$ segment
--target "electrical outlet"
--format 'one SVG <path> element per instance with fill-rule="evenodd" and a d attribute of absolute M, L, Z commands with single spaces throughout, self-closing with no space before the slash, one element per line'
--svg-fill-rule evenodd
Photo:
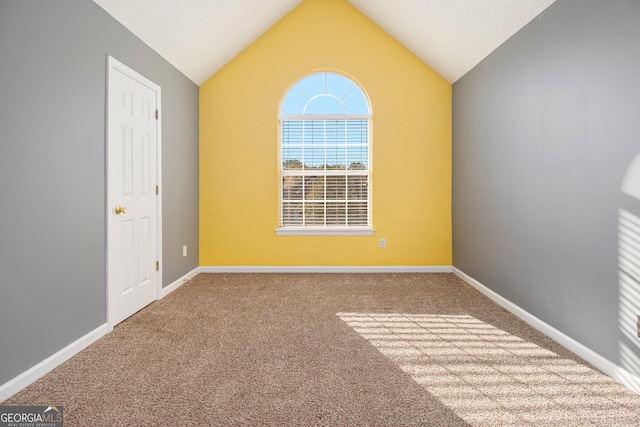
<path fill-rule="evenodd" d="M 186 257 L 187 255 L 187 245 L 184 245 L 182 249 L 182 253 L 183 257 Z"/>
<path fill-rule="evenodd" d="M 386 239 L 384 238 L 380 238 L 379 247 L 382 248 L 386 248 Z"/>

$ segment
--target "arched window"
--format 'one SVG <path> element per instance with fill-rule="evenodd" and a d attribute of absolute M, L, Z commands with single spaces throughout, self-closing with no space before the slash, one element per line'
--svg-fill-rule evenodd
<path fill-rule="evenodd" d="M 282 102 L 280 112 L 280 227 L 276 230 L 278 234 L 372 234 L 371 221 L 371 156 L 370 127 L 371 111 L 367 98 L 361 89 L 349 79 L 339 74 L 324 72 L 310 75 L 297 82 L 288 91 Z"/>

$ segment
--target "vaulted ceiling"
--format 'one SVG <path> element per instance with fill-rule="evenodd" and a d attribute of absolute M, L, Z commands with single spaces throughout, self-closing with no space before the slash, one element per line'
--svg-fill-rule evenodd
<path fill-rule="evenodd" d="M 195 83 L 200 85 L 301 2 L 299 0 L 93 0 Z M 455 82 L 516 32 L 546 9 L 554 0 L 347 0 L 355 7 L 451 83 Z"/>

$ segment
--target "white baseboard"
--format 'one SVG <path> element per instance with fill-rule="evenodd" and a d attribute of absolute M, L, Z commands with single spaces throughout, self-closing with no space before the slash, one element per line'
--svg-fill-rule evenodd
<path fill-rule="evenodd" d="M 452 273 L 452 266 L 205 266 L 199 268 L 201 273 Z"/>
<path fill-rule="evenodd" d="M 200 267 L 196 267 L 195 269 L 176 280 L 167 286 L 162 288 L 159 295 L 158 299 L 162 299 L 175 290 L 193 278 L 198 274 L 202 272 Z"/>
<path fill-rule="evenodd" d="M 67 346 L 41 362 L 4 384 L 0 386 L 0 402 L 5 400 L 37 380 L 99 339 L 104 336 L 110 331 L 107 322 Z M 198 267 L 167 286 L 161 289 L 159 299 L 161 299 L 200 273 L 200 267 Z"/>
<path fill-rule="evenodd" d="M 640 394 L 640 378 L 610 361 L 594 351 L 544 322 L 518 306 L 506 299 L 455 267 L 453 267 L 453 273 L 480 292 L 531 326 L 557 342 L 589 363 L 598 369 L 626 386 L 630 389 Z"/>
<path fill-rule="evenodd" d="M 62 349 L 46 359 L 4 384 L 0 386 L 0 402 L 2 402 L 40 378 L 90 345 L 108 333 L 108 324 L 105 323 Z"/>

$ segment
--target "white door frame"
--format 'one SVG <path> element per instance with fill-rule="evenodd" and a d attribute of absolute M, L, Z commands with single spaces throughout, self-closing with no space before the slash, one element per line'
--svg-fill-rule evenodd
<path fill-rule="evenodd" d="M 105 185 L 106 191 L 106 214 L 105 218 L 106 242 L 105 264 L 106 268 L 106 313 L 109 332 L 113 330 L 114 324 L 110 317 L 109 296 L 110 281 L 109 274 L 109 243 L 110 223 L 109 218 L 112 213 L 112 208 L 109 189 L 109 180 L 111 172 L 109 161 L 111 136 L 109 129 L 110 76 L 112 72 L 120 72 L 155 91 L 157 95 L 157 103 L 158 117 L 156 121 L 156 132 L 157 138 L 156 151 L 156 164 L 157 183 L 159 190 L 156 199 L 157 231 L 156 250 L 159 267 L 156 273 L 156 300 L 161 298 L 163 269 L 162 252 L 162 160 L 161 155 L 162 151 L 161 136 L 162 125 L 161 102 L 161 87 L 107 54 L 106 87 L 105 121 L 106 143 L 105 158 L 106 181 Z"/>

